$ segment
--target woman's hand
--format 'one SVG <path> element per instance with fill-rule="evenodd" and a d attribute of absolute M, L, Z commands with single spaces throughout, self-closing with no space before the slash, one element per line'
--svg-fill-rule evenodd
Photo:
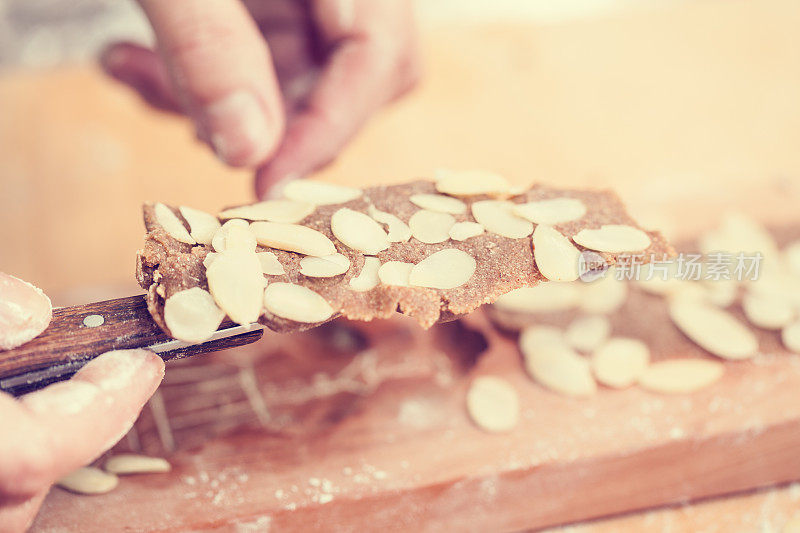
<path fill-rule="evenodd" d="M 108 352 L 87 364 L 71 379 L 15 399 L 0 391 L 0 531 L 23 531 L 29 526 L 51 485 L 66 474 L 89 463 L 112 446 L 127 433 L 145 403 L 159 385 L 164 373 L 164 362 L 153 353 L 142 350 Z M 12 348 L 33 338 L 46 328 L 51 316 L 50 301 L 40 290 L 16 278 L 0 273 L 0 350 Z"/>
<path fill-rule="evenodd" d="M 155 30 L 158 52 L 129 43 L 113 44 L 103 56 L 103 65 L 111 75 L 137 89 L 141 95 L 156 107 L 186 113 L 194 122 L 200 139 L 208 143 L 222 160 L 233 166 L 260 166 L 256 180 L 257 195 L 264 196 L 271 185 L 280 180 L 302 176 L 330 161 L 374 111 L 412 87 L 418 76 L 418 61 L 410 0 L 184 0 L 180 2 L 157 0 L 138 0 Z"/>

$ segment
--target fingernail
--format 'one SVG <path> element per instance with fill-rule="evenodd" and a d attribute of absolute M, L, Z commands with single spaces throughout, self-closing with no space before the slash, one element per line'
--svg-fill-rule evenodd
<path fill-rule="evenodd" d="M 52 307 L 49 298 L 38 288 L 24 281 L 9 275 L 0 273 L 0 350 L 11 349 L 32 339 L 44 330 L 49 323 L 52 315 Z"/>
<path fill-rule="evenodd" d="M 68 381 L 52 385 L 45 389 L 25 395 L 22 400 L 30 410 L 40 414 L 51 414 L 72 415 L 80 412 L 92 404 L 99 394 L 98 387 L 90 383 L 79 381 Z"/>
<path fill-rule="evenodd" d="M 262 162 L 267 156 L 274 142 L 275 131 L 270 126 L 263 106 L 250 91 L 239 90 L 207 106 L 204 111 L 204 129 L 209 132 L 210 143 L 218 156 L 224 163 L 240 166 L 251 166 Z"/>
<path fill-rule="evenodd" d="M 80 372 L 82 376 L 87 378 L 98 387 L 105 391 L 113 391 L 122 389 L 131 385 L 134 380 L 145 381 L 153 379 L 154 369 L 163 373 L 163 365 L 157 365 L 157 356 L 145 350 L 120 350 L 106 353 L 98 357 L 86 365 Z"/>

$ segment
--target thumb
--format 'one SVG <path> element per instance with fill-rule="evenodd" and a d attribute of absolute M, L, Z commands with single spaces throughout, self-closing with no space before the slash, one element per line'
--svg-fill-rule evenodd
<path fill-rule="evenodd" d="M 10 349 L 29 341 L 41 333 L 48 325 L 52 316 L 52 309 L 50 300 L 40 289 L 24 281 L 0 272 L 0 350 Z"/>
<path fill-rule="evenodd" d="M 236 166 L 254 166 L 264 162 L 274 151 L 282 136 L 284 121 L 281 96 L 266 42 L 246 9 L 239 0 L 184 0 L 180 2 L 156 0 L 139 0 L 154 29 L 159 51 L 164 61 L 179 100 L 194 121 L 200 138 L 207 139 L 223 162 Z"/>

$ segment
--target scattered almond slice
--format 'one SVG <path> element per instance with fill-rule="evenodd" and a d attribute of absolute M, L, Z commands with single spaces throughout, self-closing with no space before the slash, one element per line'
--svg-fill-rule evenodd
<path fill-rule="evenodd" d="M 462 214 L 466 212 L 466 204 L 459 199 L 444 195 L 438 194 L 415 194 L 408 197 L 411 202 L 421 208 L 426 210 L 452 214 Z"/>
<path fill-rule="evenodd" d="M 265 221 L 285 223 L 299 223 L 309 215 L 315 211 L 315 205 L 305 202 L 283 199 L 277 200 L 268 200 L 249 205 L 241 206 L 230 208 L 220 212 L 219 217 L 223 219 L 239 218 L 254 221 Z"/>
<path fill-rule="evenodd" d="M 170 237 L 187 244 L 196 244 L 196 240 L 192 237 L 186 229 L 183 223 L 173 211 L 163 203 L 156 203 L 154 209 L 155 215 L 158 222 Z"/>
<path fill-rule="evenodd" d="M 778 247 L 773 237 L 762 225 L 741 213 L 727 213 L 722 218 L 720 225 L 716 230 L 708 232 L 700 238 L 700 250 L 705 254 L 720 252 L 736 253 L 740 252 L 749 253 L 760 252 L 767 258 L 773 258 L 777 256 Z"/>
<path fill-rule="evenodd" d="M 742 297 L 742 308 L 747 319 L 754 325 L 761 328 L 774 330 L 782 328 L 790 323 L 795 317 L 795 311 L 790 301 L 777 295 L 768 294 L 749 291 Z"/>
<path fill-rule="evenodd" d="M 104 470 L 110 473 L 120 475 L 147 473 L 163 473 L 171 471 L 171 464 L 166 460 L 159 457 L 153 457 L 136 454 L 119 454 L 111 457 L 104 463 Z"/>
<path fill-rule="evenodd" d="M 639 268 L 638 275 L 635 282 L 639 287 L 649 293 L 659 295 L 667 295 L 678 289 L 680 285 L 687 282 L 681 279 L 678 275 L 677 267 L 678 263 L 674 260 L 669 262 L 654 262 L 643 265 Z"/>
<path fill-rule="evenodd" d="M 454 196 L 469 196 L 480 195 L 505 196 L 510 194 L 512 187 L 506 178 L 498 174 L 481 170 L 459 171 L 441 169 L 436 172 L 436 188 L 438 192 Z"/>
<path fill-rule="evenodd" d="M 214 252 L 208 252 L 203 260 L 203 266 L 207 269 L 213 262 L 219 254 L 220 253 Z"/>
<path fill-rule="evenodd" d="M 426 210 L 423 209 L 418 211 L 411 216 L 409 220 L 409 226 L 413 237 L 422 242 L 428 244 L 432 244 L 444 242 L 449 239 L 449 232 L 455 223 L 454 217 L 450 214 Z"/>
<path fill-rule="evenodd" d="M 346 256 L 337 253 L 328 256 L 316 257 L 311 256 L 301 259 L 300 264 L 300 273 L 306 276 L 320 278 L 331 277 L 343 274 L 347 272 L 350 266 L 350 261 Z"/>
<path fill-rule="evenodd" d="M 439 289 L 451 289 L 462 285 L 468 281 L 474 273 L 477 265 L 475 259 L 465 252 L 457 249 L 446 249 L 434 253 L 415 265 L 411 271 L 409 278 L 409 285 Z"/>
<path fill-rule="evenodd" d="M 388 261 L 380 266 L 377 273 L 380 281 L 383 285 L 400 286 L 409 286 L 409 280 L 410 274 L 415 264 L 398 261 Z"/>
<path fill-rule="evenodd" d="M 374 257 L 365 257 L 365 262 L 359 275 L 350 280 L 349 285 L 352 290 L 358 292 L 365 292 L 372 289 L 378 285 L 380 281 L 378 274 L 380 266 L 380 260 Z"/>
<path fill-rule="evenodd" d="M 800 277 L 800 241 L 794 241 L 785 247 L 783 251 L 784 260 L 790 272 L 796 277 Z"/>
<path fill-rule="evenodd" d="M 348 247 L 368 255 L 374 255 L 388 248 L 390 244 L 387 234 L 380 224 L 364 213 L 347 208 L 341 208 L 334 213 L 331 218 L 331 229 L 335 237 Z"/>
<path fill-rule="evenodd" d="M 210 338 L 217 329 L 225 316 L 225 312 L 217 306 L 213 297 L 209 292 L 199 287 L 194 287 L 176 293 L 166 299 L 164 307 L 164 316 L 165 322 L 173 337 L 186 342 L 197 343 L 202 342 Z"/>
<path fill-rule="evenodd" d="M 542 275 L 550 281 L 567 282 L 577 280 L 580 274 L 579 267 L 581 252 L 562 234 L 550 226 L 539 224 L 533 234 L 532 240 L 536 265 Z"/>
<path fill-rule="evenodd" d="M 651 240 L 647 233 L 637 228 L 631 226 L 615 224 L 602 225 L 599 229 L 584 229 L 578 232 L 573 238 L 574 242 L 580 245 L 593 250 L 615 253 L 643 251 L 650 246 Z"/>
<path fill-rule="evenodd" d="M 285 270 L 275 254 L 271 252 L 257 252 L 257 256 L 260 262 L 263 274 L 268 275 L 281 275 L 285 274 Z"/>
<path fill-rule="evenodd" d="M 485 231 L 484 227 L 480 224 L 476 222 L 468 222 L 457 222 L 449 229 L 449 237 L 456 241 L 464 241 L 470 238 L 483 234 Z"/>
<path fill-rule="evenodd" d="M 269 312 L 275 315 L 286 319 L 304 323 L 315 323 L 327 320 L 334 314 L 333 308 L 323 297 L 310 289 L 302 286 L 288 283 L 277 282 L 269 284 L 264 292 L 264 305 Z"/>
<path fill-rule="evenodd" d="M 640 377 L 638 381 L 639 386 L 646 390 L 659 393 L 672 394 L 691 393 L 710 386 L 721 378 L 724 372 L 724 366 L 721 362 L 704 359 L 672 359 L 654 363 L 649 366 Z"/>
<path fill-rule="evenodd" d="M 321 232 L 305 226 L 294 224 L 258 221 L 251 224 L 250 228 L 259 244 L 277 249 L 299 253 L 312 256 L 325 256 L 337 253 L 335 246 L 331 240 Z"/>
<path fill-rule="evenodd" d="M 369 215 L 378 222 L 387 225 L 388 229 L 388 238 L 389 242 L 407 242 L 412 236 L 411 230 L 408 225 L 396 216 L 390 213 L 378 210 L 370 204 L 369 209 Z"/>
<path fill-rule="evenodd" d="M 225 251 L 236 251 L 255 252 L 257 245 L 256 239 L 249 227 L 246 223 L 245 225 L 234 225 L 229 227 L 225 235 Z"/>
<path fill-rule="evenodd" d="M 222 252 L 226 250 L 227 246 L 227 235 L 231 228 L 236 227 L 246 228 L 250 226 L 247 221 L 240 219 L 232 219 L 225 222 L 215 233 L 212 238 L 211 244 L 213 249 L 217 252 Z"/>
<path fill-rule="evenodd" d="M 800 354 L 800 321 L 795 321 L 785 326 L 781 332 L 781 339 L 784 346 L 790 351 Z"/>
<path fill-rule="evenodd" d="M 626 388 L 636 383 L 645 371 L 650 361 L 650 352 L 646 344 L 636 339 L 620 337 L 615 337 L 610 339 L 594 352 L 591 359 L 592 370 L 597 381 L 607 386 L 615 388 Z"/>
<path fill-rule="evenodd" d="M 614 312 L 621 307 L 627 298 L 629 290 L 627 283 L 616 278 L 616 272 L 613 266 L 606 271 L 604 277 L 588 282 L 582 282 L 579 306 L 582 311 L 592 314 L 609 314 Z"/>
<path fill-rule="evenodd" d="M 257 321 L 262 309 L 262 293 L 264 281 L 260 260 L 255 253 L 238 250 L 230 250 L 221 253 L 213 262 L 206 271 L 207 278 L 210 292 L 218 306 L 236 323 L 246 325 Z"/>
<path fill-rule="evenodd" d="M 505 237 L 514 239 L 523 238 L 531 234 L 533 230 L 533 224 L 529 221 L 519 217 L 513 213 L 514 204 L 510 201 L 496 200 L 484 200 L 474 202 L 471 207 L 472 213 L 476 221 L 482 225 L 486 231 L 500 235 Z"/>
<path fill-rule="evenodd" d="M 736 281 L 730 280 L 717 280 L 715 281 L 705 281 L 701 284 L 706 288 L 708 301 L 717 306 L 723 308 L 731 306 L 735 301 L 738 294 L 738 285 Z"/>
<path fill-rule="evenodd" d="M 523 330 L 519 340 L 520 348 L 524 356 L 526 370 L 537 382 L 554 391 L 563 394 L 573 396 L 588 396 L 594 394 L 598 388 L 592 375 L 589 362 L 572 349 L 566 342 L 560 329 L 550 326 L 532 326 Z"/>
<path fill-rule="evenodd" d="M 572 347 L 581 352 L 589 353 L 599 348 L 609 337 L 611 330 L 611 324 L 607 316 L 597 315 L 580 316 L 572 321 L 565 331 L 564 336 L 567 343 Z"/>
<path fill-rule="evenodd" d="M 220 223 L 217 218 L 210 214 L 200 210 L 184 206 L 180 206 L 179 210 L 181 214 L 188 223 L 190 227 L 190 236 L 198 243 L 207 245 L 211 243 L 213 236 L 220 227 Z"/>
<path fill-rule="evenodd" d="M 736 360 L 749 358 L 755 355 L 758 349 L 758 342 L 752 331 L 729 313 L 701 300 L 684 297 L 672 298 L 669 304 L 669 315 L 678 328 L 688 337 L 700 346 L 713 354 L 723 358 Z"/>
<path fill-rule="evenodd" d="M 493 433 L 499 433 L 511 431 L 518 423 L 520 410 L 519 399 L 516 389 L 506 380 L 495 376 L 480 376 L 473 380 L 467 393 L 466 400 L 468 414 L 475 424 L 483 430 Z"/>
<path fill-rule="evenodd" d="M 61 478 L 55 483 L 61 487 L 72 492 L 80 494 L 103 494 L 109 492 L 117 487 L 119 481 L 117 476 L 111 473 L 105 472 L 95 467 L 82 467 Z"/>
<path fill-rule="evenodd" d="M 524 287 L 513 290 L 497 298 L 494 305 L 500 309 L 508 311 L 524 313 L 538 313 L 562 311 L 573 308 L 578 305 L 581 292 L 577 283 L 542 283 L 532 287 Z"/>
<path fill-rule="evenodd" d="M 326 183 L 308 179 L 299 179 L 288 182 L 282 189 L 282 194 L 288 199 L 298 202 L 310 203 L 316 205 L 327 205 L 344 203 L 355 199 L 361 197 L 363 193 L 361 189 L 345 186 Z"/>
<path fill-rule="evenodd" d="M 555 225 L 579 219 L 583 217 L 587 211 L 585 204 L 579 199 L 563 197 L 517 204 L 513 208 L 514 214 L 536 224 Z"/>

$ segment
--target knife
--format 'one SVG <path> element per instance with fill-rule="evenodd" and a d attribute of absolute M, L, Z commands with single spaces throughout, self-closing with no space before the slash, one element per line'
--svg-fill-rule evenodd
<path fill-rule="evenodd" d="M 0 352 L 0 390 L 16 396 L 41 388 L 51 383 L 67 379 L 94 358 L 108 351 L 141 348 L 153 351 L 166 361 L 243 345 L 255 342 L 263 336 L 263 326 L 257 323 L 242 326 L 225 319 L 212 337 L 202 343 L 192 344 L 173 339 L 164 333 L 148 313 L 145 295 L 141 295 L 54 309 L 52 319 L 47 329 L 33 340 L 17 348 Z"/>

